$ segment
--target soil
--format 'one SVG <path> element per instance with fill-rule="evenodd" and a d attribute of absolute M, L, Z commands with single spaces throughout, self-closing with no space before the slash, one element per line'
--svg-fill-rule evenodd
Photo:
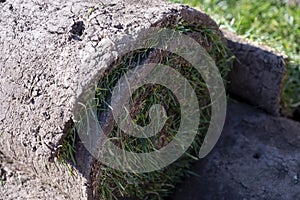
<path fill-rule="evenodd" d="M 271 116 L 255 108 L 241 103 L 229 102 L 226 123 L 222 135 L 213 151 L 205 158 L 196 163 L 192 171 L 199 175 L 188 178 L 179 186 L 172 199 L 177 200 L 185 199 L 188 200 L 210 200 L 214 199 L 218 200 L 225 199 L 233 200 L 238 199 L 250 200 L 259 199 L 300 199 L 300 156 L 299 152 L 300 142 L 300 123 L 284 118 Z"/>

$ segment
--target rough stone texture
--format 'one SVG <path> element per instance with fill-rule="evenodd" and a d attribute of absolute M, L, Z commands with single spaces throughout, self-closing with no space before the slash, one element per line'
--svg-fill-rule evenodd
<path fill-rule="evenodd" d="M 141 29 L 145 29 L 169 19 L 180 16 L 192 24 L 202 24 L 217 29 L 217 24 L 205 14 L 184 6 L 167 3 L 160 1 L 123 1 L 119 0 L 109 1 L 79 1 L 75 0 L 67 1 L 44 1 L 38 2 L 26 0 L 9 0 L 0 2 L 0 44 L 1 48 L 0 65 L 0 127 L 1 137 L 0 141 L 1 151 L 0 165 L 1 171 L 1 180 L 4 180 L 4 184 L 1 188 L 0 199 L 82 199 L 93 198 L 92 190 L 96 188 L 89 186 L 90 174 L 90 167 L 94 161 L 79 142 L 76 151 L 77 164 L 73 170 L 74 176 L 70 175 L 66 167 L 52 163 L 53 155 L 59 148 L 74 117 L 75 102 L 91 83 L 95 82 L 99 76 L 118 55 L 117 50 L 133 42 L 135 33 Z M 99 62 L 86 65 L 86 59 L 93 53 L 97 53 L 95 59 Z M 131 38 L 125 35 L 131 33 Z"/>
<path fill-rule="evenodd" d="M 229 74 L 229 92 L 245 101 L 261 108 L 269 113 L 276 115 L 279 115 L 282 86 L 286 72 L 285 63 L 286 56 L 280 54 L 268 47 L 259 46 L 249 42 L 228 31 L 222 30 L 227 40 L 228 46 L 232 51 L 236 58 L 234 62 L 233 70 Z"/>
<path fill-rule="evenodd" d="M 299 152 L 300 142 L 299 129 L 300 131 L 300 123 L 279 117 L 274 117 L 254 108 L 244 104 L 230 102 L 228 108 L 227 117 L 224 129 L 222 135 L 213 151 L 205 158 L 197 163 L 192 171 L 198 174 L 198 177 L 194 177 L 186 180 L 179 188 L 172 199 L 177 200 L 185 199 L 188 200 L 197 200 L 199 199 L 208 200 L 231 199 L 229 200 L 244 199 L 250 200 L 259 199 L 272 199 L 276 200 L 287 199 L 300 199 L 300 193 L 299 189 L 300 179 L 300 156 Z"/>

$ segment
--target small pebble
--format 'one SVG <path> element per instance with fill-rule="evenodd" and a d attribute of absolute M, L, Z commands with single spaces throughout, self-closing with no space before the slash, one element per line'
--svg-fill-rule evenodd
<path fill-rule="evenodd" d="M 298 175 L 296 175 L 298 174 L 294 175 L 293 179 L 295 184 L 299 183 L 298 182 Z"/>
<path fill-rule="evenodd" d="M 33 91 L 32 94 L 33 98 L 34 97 L 38 96 L 38 91 Z"/>

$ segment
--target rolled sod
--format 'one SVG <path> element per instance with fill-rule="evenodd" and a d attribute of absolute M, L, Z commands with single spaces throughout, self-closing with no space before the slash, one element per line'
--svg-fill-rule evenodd
<path fill-rule="evenodd" d="M 200 74 L 183 58 L 168 52 L 151 49 L 143 49 L 125 54 L 120 54 L 119 48 L 132 44 L 140 33 L 154 27 L 170 29 L 193 38 L 202 46 L 216 63 L 226 84 L 226 76 L 231 66 L 232 58 L 226 46 L 226 40 L 215 22 L 205 13 L 185 6 L 158 0 L 150 1 L 76 1 L 45 1 L 40 3 L 20 0 L 12 1 L 8 0 L 1 2 L 0 41 L 1 46 L 0 91 L 1 108 L 0 117 L 0 155 L 1 181 L 3 191 L 0 198 L 9 199 L 25 198 L 32 199 L 79 199 L 142 198 L 157 199 L 167 196 L 171 193 L 175 186 L 184 176 L 193 174 L 188 168 L 197 157 L 208 126 L 211 112 L 208 90 Z M 129 173 L 110 168 L 93 157 L 77 133 L 76 124 L 81 122 L 76 119 L 78 102 L 82 99 L 91 85 L 96 86 L 94 91 L 97 104 L 97 119 L 102 127 L 108 127 L 109 137 L 116 138 L 115 145 L 135 152 L 152 151 L 169 143 L 176 133 L 180 120 L 180 107 L 177 100 L 167 88 L 157 85 L 149 85 L 138 89 L 133 95 L 129 114 L 137 124 L 144 126 L 150 123 L 149 110 L 153 104 L 160 103 L 167 108 L 168 121 L 160 133 L 148 141 L 132 138 L 121 133 L 109 113 L 109 103 L 112 89 L 121 75 L 141 64 L 158 63 L 170 66 L 188 79 L 196 93 L 202 113 L 197 136 L 188 151 L 174 163 L 158 171 L 143 173 Z"/>

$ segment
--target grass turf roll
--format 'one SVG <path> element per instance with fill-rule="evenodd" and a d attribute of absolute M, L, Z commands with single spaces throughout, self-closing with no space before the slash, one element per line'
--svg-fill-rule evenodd
<path fill-rule="evenodd" d="M 211 102 L 207 86 L 201 75 L 188 61 L 176 54 L 165 51 L 152 48 L 146 48 L 129 52 L 120 56 L 114 61 L 110 65 L 102 74 L 100 79 L 97 84 L 95 96 L 97 114 L 99 122 L 106 135 L 113 144 L 120 148 L 130 152 L 143 153 L 152 152 L 163 147 L 172 141 L 176 135 L 181 121 L 181 116 L 180 105 L 176 97 L 171 90 L 164 86 L 159 84 L 146 84 L 140 87 L 131 94 L 130 104 L 128 113 L 135 123 L 143 127 L 148 125 L 151 121 L 149 111 L 154 104 L 161 104 L 165 109 L 168 117 L 162 129 L 154 136 L 146 138 L 136 138 L 125 133 L 119 128 L 111 113 L 112 109 L 111 104 L 112 92 L 118 81 L 130 70 L 134 70 L 143 64 L 152 63 L 167 65 L 178 72 L 187 79 L 196 94 L 201 114 L 197 134 L 192 144 L 184 154 L 173 163 L 159 170 L 144 173 L 130 172 L 124 172 L 106 165 L 94 158 L 90 174 L 91 178 L 91 184 L 93 188 L 93 198 L 98 199 L 118 199 L 122 198 L 145 199 L 161 199 L 168 196 L 175 188 L 182 178 L 191 175 L 195 175 L 190 169 L 191 164 L 198 159 L 198 154 L 206 132 L 210 122 L 211 110 Z M 219 30 L 200 25 L 191 25 L 182 18 L 169 17 L 167 21 L 161 21 L 154 26 L 171 29 L 188 36 L 192 38 L 204 47 L 204 48 L 214 60 L 226 84 L 225 79 L 230 68 L 232 59 L 225 45 Z"/>
<path fill-rule="evenodd" d="M 133 173 L 123 173 L 111 169 L 107 166 L 97 162 L 87 151 L 82 140 L 73 127 L 77 124 L 76 115 L 76 104 L 88 87 L 96 82 L 97 87 L 92 90 L 99 102 L 98 113 L 100 121 L 105 108 L 104 104 L 110 100 L 110 92 L 100 93 L 98 89 L 106 89 L 113 87 L 114 81 L 106 78 L 119 78 L 118 74 L 137 67 L 134 63 L 150 61 L 169 65 L 189 80 L 189 84 L 197 88 L 199 95 L 207 95 L 203 82 L 199 82 L 200 77 L 186 61 L 166 52 L 161 52 L 151 48 L 132 52 L 132 54 L 116 54 L 116 48 L 130 44 L 141 30 L 147 30 L 153 27 L 167 27 L 188 35 L 200 43 L 220 65 L 228 59 L 221 34 L 216 23 L 207 15 L 189 7 L 157 0 L 151 1 L 116 0 L 99 2 L 93 1 L 53 0 L 40 3 L 17 0 L 3 2 L 3 7 L 0 11 L 0 15 L 8 19 L 0 22 L 2 27 L 1 34 L 2 56 L 0 60 L 1 65 L 0 86 L 1 109 L 0 118 L 1 137 L 0 142 L 2 148 L 0 155 L 6 158 L 0 160 L 0 165 L 13 169 L 12 176 L 5 176 L 3 183 L 5 189 L 0 196 L 5 199 L 13 199 L 24 194 L 24 198 L 71 199 L 107 199 L 115 197 L 153 197 L 165 196 L 183 175 L 180 171 L 187 168 L 189 162 L 177 162 L 173 165 L 160 171 L 141 174 Z M 126 148 L 137 152 L 148 151 L 169 144 L 172 139 L 177 136 L 176 131 L 180 118 L 178 101 L 168 88 L 157 85 L 148 85 L 135 91 L 131 105 L 131 117 L 140 125 L 152 123 L 147 113 L 153 103 L 162 104 L 169 118 L 166 125 L 158 135 L 148 140 L 128 138 L 125 134 L 122 140 L 115 140 L 116 146 L 126 144 Z M 98 50 L 95 60 L 89 60 L 96 65 L 85 65 L 86 58 Z M 121 133 L 116 127 L 110 136 L 118 137 Z M 22 180 L 22 187 L 15 187 L 15 180 Z M 202 96 L 200 107 L 209 103 Z M 229 67 L 220 67 L 223 75 Z M 193 155 L 189 152 L 190 156 L 179 160 L 188 160 Z M 203 111 L 209 120 L 209 111 Z M 205 118 L 203 124 L 199 129 L 205 129 Z M 112 44 L 114 48 L 109 48 L 106 44 Z M 115 123 L 108 123 L 113 128 Z"/>

